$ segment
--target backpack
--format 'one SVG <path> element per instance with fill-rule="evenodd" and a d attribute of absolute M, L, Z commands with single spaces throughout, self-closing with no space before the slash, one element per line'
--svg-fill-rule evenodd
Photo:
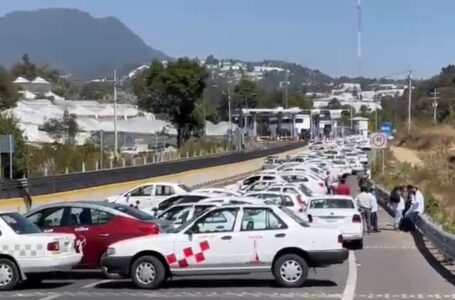
<path fill-rule="evenodd" d="M 400 203 L 401 198 L 397 191 L 392 191 L 391 195 L 390 196 L 390 202 L 395 203 Z"/>

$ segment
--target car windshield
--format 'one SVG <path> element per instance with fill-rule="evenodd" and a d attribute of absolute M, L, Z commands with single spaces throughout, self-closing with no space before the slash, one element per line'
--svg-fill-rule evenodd
<path fill-rule="evenodd" d="M 129 215 L 137 219 L 146 221 L 147 220 L 153 220 L 156 218 L 155 217 L 142 211 L 128 206 L 122 205 L 117 205 L 119 206 L 115 206 L 114 209 L 121 212 Z"/>
<path fill-rule="evenodd" d="M 279 208 L 283 211 L 296 222 L 303 227 L 310 227 L 309 223 L 308 223 L 302 219 L 292 210 L 286 207 L 281 207 Z"/>
<path fill-rule="evenodd" d="M 354 204 L 352 200 L 346 199 L 316 199 L 311 201 L 310 205 L 310 209 L 355 209 Z"/>
<path fill-rule="evenodd" d="M 41 230 L 34 224 L 19 214 L 17 213 L 8 213 L 6 214 L 2 214 L 1 217 L 5 223 L 7 223 L 12 230 L 17 234 L 34 234 L 41 233 Z"/>

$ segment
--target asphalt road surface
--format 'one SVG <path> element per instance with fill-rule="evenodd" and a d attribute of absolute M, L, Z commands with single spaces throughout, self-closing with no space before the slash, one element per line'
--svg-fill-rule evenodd
<path fill-rule="evenodd" d="M 136 290 L 129 280 L 105 280 L 99 272 L 89 272 L 81 271 L 65 274 L 59 274 L 35 287 L 31 286 L 14 291 L 0 293 L 0 299 L 39 299 L 43 300 L 62 299 L 100 299 L 104 298 L 119 299 L 252 299 L 407 299 L 455 299 L 455 277 L 434 259 L 419 236 L 393 231 L 392 218 L 382 209 L 380 215 L 381 232 L 365 236 L 364 250 L 350 251 L 349 260 L 342 265 L 311 271 L 305 287 L 297 289 L 283 289 L 276 286 L 271 275 L 262 274 L 222 277 L 195 277 L 175 278 L 167 283 L 164 288 L 154 291 Z M 356 193 L 355 180 L 351 180 Z"/>

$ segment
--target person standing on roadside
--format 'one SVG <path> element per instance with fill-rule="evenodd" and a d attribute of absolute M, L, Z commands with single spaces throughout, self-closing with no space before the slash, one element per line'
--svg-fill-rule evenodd
<path fill-rule="evenodd" d="M 340 181 L 336 189 L 336 194 L 339 195 L 345 195 L 349 196 L 351 195 L 351 191 L 350 186 L 346 183 L 346 179 L 343 175 L 343 177 L 341 177 Z"/>
<path fill-rule="evenodd" d="M 400 223 L 403 217 L 403 210 L 405 209 L 404 188 L 403 186 L 398 186 L 393 189 L 392 194 L 391 192 L 390 200 L 394 214 L 394 228 L 395 230 L 399 230 Z"/>
<path fill-rule="evenodd" d="M 375 188 L 373 185 L 370 189 L 371 203 L 371 224 L 373 232 L 380 232 L 378 224 L 378 205 L 377 198 L 375 194 Z"/>
<path fill-rule="evenodd" d="M 419 214 L 423 214 L 424 212 L 424 199 L 423 195 L 417 187 L 412 186 L 408 186 L 409 193 L 411 194 L 411 198 L 410 205 L 409 209 L 406 212 L 405 217 L 411 220 L 413 224 L 414 225 L 416 221 Z"/>
<path fill-rule="evenodd" d="M 360 194 L 358 194 L 355 200 L 356 201 L 357 205 L 360 210 L 364 224 L 364 231 L 366 228 L 368 235 L 371 231 L 371 222 L 372 202 L 372 198 L 370 193 L 369 192 L 367 187 L 362 186 Z"/>

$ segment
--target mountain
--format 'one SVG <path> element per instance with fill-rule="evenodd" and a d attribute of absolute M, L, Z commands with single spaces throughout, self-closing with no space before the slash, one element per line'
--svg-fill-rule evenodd
<path fill-rule="evenodd" d="M 21 59 L 22 54 L 27 53 L 33 62 L 41 64 L 48 64 L 64 73 L 70 73 L 74 76 L 88 78 L 101 77 L 112 73 L 114 69 L 121 69 L 127 66 L 140 65 L 155 59 L 163 59 L 168 58 L 165 54 L 148 46 L 143 40 L 115 17 L 95 18 L 87 13 L 74 9 L 54 8 L 34 11 L 20 11 L 11 13 L 0 18 L 0 65 L 10 66 Z"/>

